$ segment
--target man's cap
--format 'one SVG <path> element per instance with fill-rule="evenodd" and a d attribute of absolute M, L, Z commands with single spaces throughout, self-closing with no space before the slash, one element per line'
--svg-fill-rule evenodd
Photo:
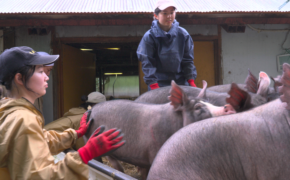
<path fill-rule="evenodd" d="M 85 102 L 94 103 L 98 103 L 106 101 L 106 97 L 101 93 L 97 92 L 91 92 L 88 96 L 88 100 Z"/>
<path fill-rule="evenodd" d="M 13 75 L 15 73 L 21 68 L 28 65 L 45 65 L 50 64 L 56 61 L 59 57 L 59 55 L 42 55 L 35 51 L 31 48 L 26 46 L 22 46 L 18 47 L 14 47 L 9 49 L 7 49 L 0 55 L 0 84 L 4 84 L 4 82 L 9 75 Z"/>
<path fill-rule="evenodd" d="M 51 55 L 45 52 L 39 51 L 37 52 L 41 55 L 49 55 L 47 56 Z M 54 63 L 49 64 L 45 65 L 46 66 L 54 66 Z"/>
<path fill-rule="evenodd" d="M 172 0 L 157 0 L 155 7 L 155 9 L 158 8 L 161 10 L 163 10 L 167 8 L 172 6 L 176 8 L 174 9 L 177 9 L 177 7 L 174 1 Z"/>

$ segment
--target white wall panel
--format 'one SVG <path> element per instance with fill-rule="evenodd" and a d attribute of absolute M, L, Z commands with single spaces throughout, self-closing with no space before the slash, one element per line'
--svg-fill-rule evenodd
<path fill-rule="evenodd" d="M 245 33 L 228 33 L 222 29 L 222 56 L 223 78 L 223 83 L 226 84 L 234 82 L 237 83 L 243 83 L 246 77 L 248 72 L 248 67 L 257 78 L 260 71 L 264 71 L 270 76 L 275 77 L 283 72 L 277 72 L 276 56 L 286 52 L 280 47 L 285 38 L 287 32 L 258 32 L 251 29 L 247 27 Z M 290 29 L 290 25 L 250 25 L 256 28 L 263 29 L 283 29 L 287 28 Z M 284 46 L 290 48 L 290 33 Z"/>

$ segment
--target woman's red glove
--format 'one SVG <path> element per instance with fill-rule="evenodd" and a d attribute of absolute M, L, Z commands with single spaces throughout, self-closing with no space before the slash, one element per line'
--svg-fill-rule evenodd
<path fill-rule="evenodd" d="M 86 133 L 90 126 L 93 121 L 89 121 L 90 116 L 91 112 L 91 110 L 89 110 L 85 112 L 82 117 L 80 122 L 80 126 L 78 130 L 76 130 L 78 137 L 79 138 L 81 137 Z"/>
<path fill-rule="evenodd" d="M 121 131 L 116 129 L 111 129 L 103 133 L 102 133 L 104 129 L 104 126 L 99 126 L 101 127 L 97 128 L 86 144 L 85 146 L 81 147 L 78 151 L 81 158 L 85 164 L 86 164 L 93 158 L 106 155 L 110 153 L 123 145 L 124 145 L 125 141 L 120 141 L 123 139 L 123 135 L 120 135 Z"/>
<path fill-rule="evenodd" d="M 150 85 L 151 90 L 153 90 L 159 88 L 159 87 L 158 83 L 155 83 Z"/>
<path fill-rule="evenodd" d="M 193 79 L 189 79 L 188 82 L 192 87 L 196 87 L 196 86 Z"/>

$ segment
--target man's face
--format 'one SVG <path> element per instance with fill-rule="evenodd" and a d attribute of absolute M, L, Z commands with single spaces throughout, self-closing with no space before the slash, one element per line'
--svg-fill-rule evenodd
<path fill-rule="evenodd" d="M 53 66 L 44 66 L 43 69 L 46 75 L 49 76 L 51 71 L 53 68 Z"/>

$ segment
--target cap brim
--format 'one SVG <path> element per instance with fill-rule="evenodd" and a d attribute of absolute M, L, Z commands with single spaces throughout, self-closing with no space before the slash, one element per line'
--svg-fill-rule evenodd
<path fill-rule="evenodd" d="M 176 10 L 176 5 L 172 3 L 167 3 L 169 4 L 164 4 L 158 7 L 161 11 L 164 10 L 169 7 L 174 7 Z"/>
<path fill-rule="evenodd" d="M 58 61 L 59 55 L 36 55 L 31 61 L 29 65 L 45 65 L 54 63 L 57 59 Z"/>

